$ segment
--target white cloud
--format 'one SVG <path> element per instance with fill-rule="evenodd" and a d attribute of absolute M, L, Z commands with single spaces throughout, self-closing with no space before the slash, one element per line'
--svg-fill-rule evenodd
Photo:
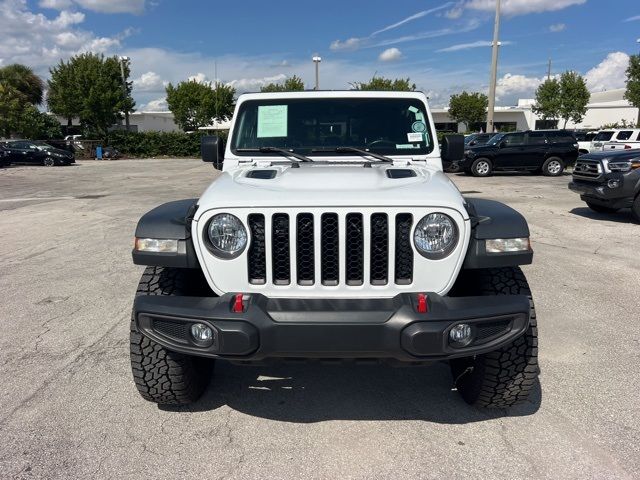
<path fill-rule="evenodd" d="M 606 58 L 599 64 L 586 73 L 585 78 L 588 87 L 590 91 L 601 91 L 625 87 L 626 73 L 629 62 L 629 57 L 626 53 L 620 52 L 613 52 L 608 54 Z"/>
<path fill-rule="evenodd" d="M 587 0 L 502 0 L 501 11 L 504 15 L 511 16 L 521 15 L 533 13 L 562 10 L 571 6 L 584 4 Z M 491 12 L 495 11 L 496 4 L 495 0 L 470 0 L 465 4 L 466 8 Z"/>
<path fill-rule="evenodd" d="M 626 19 L 623 21 L 628 22 L 640 20 L 640 15 L 636 15 L 638 16 L 633 16 Z"/>
<path fill-rule="evenodd" d="M 283 74 L 277 74 L 279 75 L 256 78 L 241 78 L 232 80 L 226 83 L 226 85 L 233 87 L 239 92 L 259 91 L 261 87 L 271 83 L 282 83 L 287 79 L 287 75 Z"/>
<path fill-rule="evenodd" d="M 508 73 L 498 79 L 496 89 L 496 96 L 497 100 L 506 105 L 515 105 L 520 98 L 534 98 L 536 89 L 544 80 L 544 78 L 528 77 L 523 75 Z"/>
<path fill-rule="evenodd" d="M 363 43 L 365 39 L 353 37 L 348 39 L 344 41 L 337 40 L 333 41 L 330 45 L 330 49 L 334 51 L 349 50 L 357 50 Z"/>
<path fill-rule="evenodd" d="M 402 57 L 402 52 L 397 48 L 393 47 L 383 51 L 379 56 L 378 59 L 383 62 L 390 62 L 400 60 Z"/>
<path fill-rule="evenodd" d="M 371 37 L 379 34 L 399 27 L 414 20 L 421 18 L 435 12 L 451 7 L 453 4 L 453 2 L 448 2 L 440 6 L 427 10 L 421 11 L 417 13 L 403 19 L 393 24 L 387 26 L 381 29 L 374 32 L 370 35 Z"/>
<path fill-rule="evenodd" d="M 150 101 L 146 104 L 143 105 L 138 108 L 139 111 L 168 111 L 168 107 L 166 97 L 162 97 Z"/>
<path fill-rule="evenodd" d="M 459 7 L 455 7 L 445 12 L 444 16 L 447 18 L 452 19 L 457 19 L 461 17 L 463 13 L 463 8 Z"/>
<path fill-rule="evenodd" d="M 550 32 L 554 33 L 558 33 L 564 31 L 566 28 L 566 24 L 562 23 L 556 23 L 558 24 L 554 24 L 550 25 L 549 30 Z"/>
<path fill-rule="evenodd" d="M 334 51 L 342 51 L 356 50 L 369 44 L 370 44 L 373 38 L 380 34 L 397 28 L 407 23 L 424 17 L 441 10 L 451 7 L 455 3 L 451 1 L 434 8 L 416 13 L 397 22 L 384 27 L 376 31 L 365 37 L 351 37 L 344 41 L 338 40 L 333 41 L 330 45 L 330 49 Z M 384 45 L 382 42 L 371 46 L 379 46 Z M 418 37 L 415 39 L 426 38 L 431 38 L 429 37 Z"/>
<path fill-rule="evenodd" d="M 188 77 L 188 81 L 194 81 L 198 83 L 204 84 L 208 84 L 211 83 L 207 77 L 204 73 L 199 72 L 194 75 Z"/>
<path fill-rule="evenodd" d="M 164 82 L 160 76 L 153 71 L 148 71 L 137 78 L 133 80 L 134 87 L 137 91 L 146 92 L 153 92 L 164 91 L 167 82 Z"/>
<path fill-rule="evenodd" d="M 145 0 L 58 0 L 41 0 L 39 3 L 40 7 L 59 10 L 68 9 L 74 4 L 86 10 L 104 13 L 124 13 L 141 14 L 145 9 Z"/>
<path fill-rule="evenodd" d="M 436 50 L 436 52 L 451 52 L 470 49 L 474 48 L 487 47 L 491 47 L 493 43 L 490 41 L 477 41 L 475 42 L 465 43 L 453 45 L 452 46 Z M 507 46 L 513 43 L 510 41 L 502 41 L 498 43 L 502 46 Z"/>

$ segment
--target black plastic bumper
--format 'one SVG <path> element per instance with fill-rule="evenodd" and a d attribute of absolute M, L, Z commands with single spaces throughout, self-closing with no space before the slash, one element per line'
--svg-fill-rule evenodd
<path fill-rule="evenodd" d="M 269 358 L 329 358 L 394 359 L 411 362 L 468 356 L 492 351 L 524 334 L 529 324 L 530 302 L 527 296 L 460 297 L 454 298 L 428 294 L 428 313 L 418 313 L 417 294 L 401 294 L 391 299 L 272 299 L 259 295 L 245 295 L 245 310 L 241 313 L 233 313 L 234 294 L 228 294 L 218 298 L 163 296 L 140 296 L 135 298 L 134 313 L 137 328 L 141 333 L 171 350 L 187 354 L 241 361 L 254 361 Z M 456 348 L 449 343 L 449 330 L 461 322 L 470 324 L 475 339 L 467 346 Z M 190 336 L 190 326 L 198 322 L 209 326 L 215 331 L 215 341 L 208 347 L 199 346 Z"/>
<path fill-rule="evenodd" d="M 633 185 L 626 181 L 623 175 L 607 175 L 603 182 L 593 182 L 579 181 L 575 180 L 569 183 L 568 187 L 572 191 L 579 194 L 582 201 L 609 208 L 629 208 L 633 204 L 634 196 Z M 611 179 L 619 181 L 620 186 L 616 188 L 609 188 L 607 181 Z"/>

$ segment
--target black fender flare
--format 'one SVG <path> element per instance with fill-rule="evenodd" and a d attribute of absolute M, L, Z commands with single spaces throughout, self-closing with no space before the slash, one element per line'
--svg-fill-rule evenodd
<path fill-rule="evenodd" d="M 465 204 L 471 220 L 472 230 L 470 242 L 462 269 L 493 268 L 531 264 L 533 259 L 533 251 L 510 253 L 491 254 L 486 252 L 486 239 L 505 239 L 530 237 L 530 231 L 526 220 L 523 215 L 505 204 L 491 200 L 475 198 L 465 198 Z"/>
<path fill-rule="evenodd" d="M 181 268 L 200 268 L 191 237 L 191 223 L 198 206 L 198 199 L 186 199 L 165 203 L 155 208 L 143 215 L 138 222 L 135 233 L 135 238 L 146 238 L 178 240 L 178 253 L 141 252 L 134 249 L 132 253 L 133 261 L 135 265 L 158 266 Z"/>

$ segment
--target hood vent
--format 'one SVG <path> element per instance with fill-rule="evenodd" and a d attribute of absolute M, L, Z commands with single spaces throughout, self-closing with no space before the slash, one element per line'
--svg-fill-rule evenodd
<path fill-rule="evenodd" d="M 278 170 L 271 169 L 269 170 L 252 170 L 248 172 L 246 176 L 247 178 L 260 179 L 272 179 L 276 177 L 277 171 Z"/>
<path fill-rule="evenodd" d="M 386 172 L 388 178 L 395 179 L 400 179 L 407 178 L 416 177 L 417 175 L 415 171 L 411 169 L 387 169 Z"/>

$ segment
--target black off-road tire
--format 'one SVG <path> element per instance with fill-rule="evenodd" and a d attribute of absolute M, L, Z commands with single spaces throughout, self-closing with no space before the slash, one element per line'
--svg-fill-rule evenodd
<path fill-rule="evenodd" d="M 130 356 L 134 380 L 139 393 L 147 400 L 162 405 L 185 405 L 197 400 L 205 390 L 210 382 L 212 374 L 213 360 L 199 357 L 190 356 L 170 351 L 137 331 L 132 317 L 130 332 Z M 202 295 L 211 294 L 200 271 L 158 267 L 147 267 L 139 283 L 136 295 Z"/>
<path fill-rule="evenodd" d="M 525 401 L 536 384 L 539 373 L 537 356 L 538 352 L 537 326 L 535 310 L 527 280 L 519 267 L 507 267 L 494 269 L 478 270 L 465 279 L 465 285 L 459 287 L 459 293 L 467 295 L 491 295 L 519 294 L 529 296 L 531 303 L 530 324 L 525 334 L 504 347 L 489 353 L 450 361 L 451 370 L 457 390 L 468 404 L 492 408 L 507 408 Z"/>
<path fill-rule="evenodd" d="M 598 213 L 607 214 L 615 213 L 620 209 L 616 208 L 613 208 L 599 205 L 588 202 L 586 202 L 587 206 L 593 211 Z"/>
<path fill-rule="evenodd" d="M 636 222 L 640 223 L 640 194 L 638 195 L 637 195 L 633 203 L 631 208 L 631 212 L 633 217 Z"/>
<path fill-rule="evenodd" d="M 479 158 L 474 160 L 472 164 L 470 169 L 473 176 L 478 177 L 487 177 L 491 175 L 493 171 L 493 165 L 491 161 L 487 158 Z"/>
<path fill-rule="evenodd" d="M 553 176 L 553 177 L 562 175 L 565 169 L 565 165 L 562 159 L 555 157 L 549 157 L 544 163 L 542 167 L 542 174 L 545 176 Z"/>

